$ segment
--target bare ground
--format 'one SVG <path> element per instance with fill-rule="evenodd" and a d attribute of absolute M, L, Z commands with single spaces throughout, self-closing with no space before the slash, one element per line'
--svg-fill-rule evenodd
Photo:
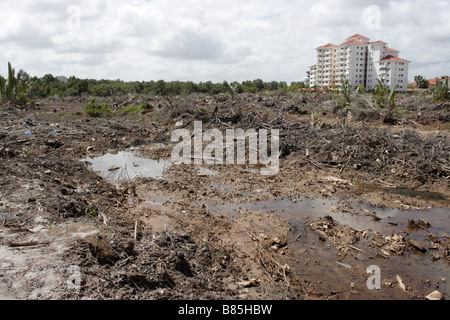
<path fill-rule="evenodd" d="M 114 114 L 98 118 L 87 118 L 83 112 L 90 98 L 42 100 L 25 112 L 7 105 L 1 108 L 0 131 L 0 297 L 8 299 L 359 299 L 422 299 L 437 287 L 446 295 L 448 279 L 412 277 L 406 291 L 398 290 L 398 280 L 392 275 L 384 282 L 381 294 L 366 291 L 365 263 L 380 264 L 410 256 L 439 266 L 441 274 L 448 275 L 448 229 L 440 232 L 415 224 L 397 226 L 402 230 L 382 233 L 356 229 L 338 222 L 327 214 L 302 220 L 306 231 L 298 231 L 304 237 L 293 237 L 294 228 L 281 207 L 249 209 L 243 204 L 285 200 L 296 205 L 302 198 L 358 200 L 377 207 L 403 210 L 441 208 L 448 217 L 449 135 L 449 104 L 432 104 L 423 98 L 406 96 L 399 98 L 397 108 L 390 112 L 373 108 L 369 102 L 362 100 L 345 110 L 337 109 L 328 96 L 242 95 L 236 98 L 196 96 L 166 98 L 154 97 L 132 97 L 105 101 L 117 106 L 147 101 L 154 108 L 135 114 L 123 114 L 117 107 Z M 203 121 L 204 128 L 280 129 L 281 156 L 279 173 L 273 177 L 257 174 L 258 166 L 201 166 L 218 172 L 217 176 L 203 172 L 195 165 L 171 166 L 162 179 L 140 178 L 116 186 L 95 173 L 87 163 L 79 160 L 134 147 L 139 156 L 154 159 L 170 159 L 172 146 L 167 144 L 175 127 L 193 130 L 193 120 Z M 379 221 L 377 214 L 366 210 L 356 215 L 354 207 L 342 205 L 331 209 L 358 219 L 364 215 Z M 404 232 L 409 227 L 429 231 L 425 240 L 418 243 L 412 235 Z M 323 276 L 331 260 L 337 276 Z M 351 269 L 344 258 L 359 262 Z M 237 210 L 218 210 L 229 205 Z M 364 256 L 356 249 L 364 246 Z M 311 111 L 320 115 L 312 118 Z"/>

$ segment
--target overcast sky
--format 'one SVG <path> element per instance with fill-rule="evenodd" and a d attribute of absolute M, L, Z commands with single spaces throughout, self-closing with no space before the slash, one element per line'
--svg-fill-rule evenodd
<path fill-rule="evenodd" d="M 449 0 L 372 1 L 358 0 L 177 0 L 1 0 L 0 5 L 0 74 L 5 75 L 9 60 L 17 70 L 22 68 L 32 76 L 42 76 L 48 73 L 83 78 L 99 79 L 146 80 L 212 81 L 216 82 L 253 80 L 259 78 L 265 81 L 302 81 L 309 67 L 317 62 L 315 48 L 328 43 L 342 44 L 344 39 L 357 33 L 366 36 L 372 41 L 383 40 L 391 47 L 400 51 L 400 57 L 412 61 L 409 78 L 419 74 L 429 78 L 450 74 L 450 19 Z"/>

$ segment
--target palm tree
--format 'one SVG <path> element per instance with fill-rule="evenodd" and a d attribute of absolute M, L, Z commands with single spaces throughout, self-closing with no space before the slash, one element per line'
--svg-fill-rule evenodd
<path fill-rule="evenodd" d="M 350 103 L 351 97 L 351 86 L 348 79 L 345 75 L 341 75 L 341 84 L 338 86 L 342 95 L 341 106 L 344 107 L 349 103 Z"/>
<path fill-rule="evenodd" d="M 421 88 L 425 89 L 429 87 L 429 81 L 424 78 L 423 76 L 419 75 L 418 76 L 414 76 L 416 77 L 414 78 L 417 85 L 417 88 Z"/>
<path fill-rule="evenodd" d="M 8 101 L 15 103 L 20 103 L 25 101 L 27 97 L 29 90 L 29 76 L 24 70 L 20 70 L 16 77 L 16 71 L 12 67 L 10 62 L 8 62 L 8 78 L 6 79 L 0 76 L 0 96 L 1 100 Z"/>

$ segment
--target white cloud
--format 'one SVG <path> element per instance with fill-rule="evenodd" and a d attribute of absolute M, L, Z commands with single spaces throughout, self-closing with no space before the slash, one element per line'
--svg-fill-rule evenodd
<path fill-rule="evenodd" d="M 394 1 L 319 0 L 314 2 L 303 0 L 230 0 L 226 1 L 206 0 L 94 0 L 63 1 L 57 0 L 3 0 L 0 4 L 0 74 L 9 62 L 33 75 L 43 76 L 46 72 L 56 75 L 132 80 L 190 80 L 195 81 L 252 80 L 258 78 L 268 81 L 298 81 L 304 77 L 308 67 L 315 63 L 315 48 L 329 42 L 339 44 L 348 36 L 359 33 L 373 40 L 384 40 L 400 52 L 401 57 L 413 61 L 410 71 L 410 79 L 419 74 L 429 77 L 450 73 L 450 60 L 445 53 L 450 50 L 450 17 L 447 0 L 429 2 L 424 0 Z M 380 24 L 375 29 L 367 20 L 367 9 L 374 5 L 380 9 Z"/>

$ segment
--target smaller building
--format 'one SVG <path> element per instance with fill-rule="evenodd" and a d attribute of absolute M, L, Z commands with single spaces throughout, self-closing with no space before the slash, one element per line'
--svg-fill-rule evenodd
<path fill-rule="evenodd" d="M 426 80 L 428 81 L 428 88 L 432 88 L 436 86 L 437 84 L 437 80 L 444 81 L 449 80 L 449 76 L 445 75 L 438 78 L 430 79 Z M 413 83 L 408 84 L 408 87 L 411 87 L 416 88 L 417 86 L 417 82 L 413 82 Z"/>

